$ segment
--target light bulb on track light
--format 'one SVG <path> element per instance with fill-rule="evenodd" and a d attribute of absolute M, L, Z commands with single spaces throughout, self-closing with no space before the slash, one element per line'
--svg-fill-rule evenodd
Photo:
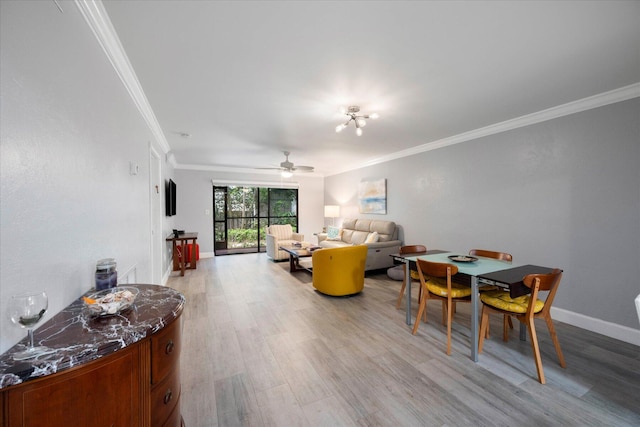
<path fill-rule="evenodd" d="M 357 128 L 356 131 L 357 136 L 361 136 L 363 132 L 361 128 Z"/>
<path fill-rule="evenodd" d="M 342 124 L 338 125 L 336 128 L 336 132 L 339 133 L 348 126 L 350 120 Z"/>

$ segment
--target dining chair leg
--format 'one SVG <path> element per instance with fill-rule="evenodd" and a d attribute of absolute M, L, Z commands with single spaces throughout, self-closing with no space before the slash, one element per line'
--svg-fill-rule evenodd
<path fill-rule="evenodd" d="M 447 355 L 451 355 L 451 337 L 452 321 L 454 304 L 450 299 L 447 304 Z"/>
<path fill-rule="evenodd" d="M 424 323 L 427 323 L 427 312 L 426 307 L 427 309 L 426 302 L 425 303 L 425 309 L 423 313 L 422 319 Z M 418 300 L 421 301 L 423 297 L 422 291 L 422 287 L 420 285 L 419 298 Z M 428 297 L 428 295 L 424 297 Z"/>
<path fill-rule="evenodd" d="M 535 328 L 534 320 L 535 319 L 531 318 L 527 320 L 527 326 L 529 331 L 531 344 L 533 349 L 536 367 L 539 381 L 542 385 L 546 383 L 542 365 L 541 357 L 539 349 L 539 345 Z"/>
<path fill-rule="evenodd" d="M 442 300 L 442 322 L 443 326 L 446 325 L 448 305 L 446 300 Z"/>
<path fill-rule="evenodd" d="M 483 345 L 484 340 L 487 334 L 489 321 L 489 312 L 485 308 L 483 304 L 481 315 L 481 319 L 479 335 L 478 349 L 478 353 L 482 353 Z"/>
<path fill-rule="evenodd" d="M 427 291 L 423 292 L 423 296 L 421 299 L 416 317 L 416 321 L 414 322 L 414 326 L 412 332 L 414 336 L 417 332 L 420 322 L 421 317 L 423 316 L 423 312 L 425 312 L 427 300 L 428 300 L 428 295 L 427 297 L 426 292 Z M 425 323 L 426 321 L 426 316 L 425 318 Z"/>
<path fill-rule="evenodd" d="M 552 339 L 559 361 L 561 367 L 565 368 L 566 366 L 565 360 L 562 352 L 560 346 L 553 322 L 550 316 L 543 316 L 546 322 L 549 330 L 550 335 Z"/>
<path fill-rule="evenodd" d="M 511 316 L 505 314 L 503 318 L 503 340 L 504 342 L 508 342 L 509 336 L 508 322 L 507 320 L 508 318 L 510 322 Z"/>

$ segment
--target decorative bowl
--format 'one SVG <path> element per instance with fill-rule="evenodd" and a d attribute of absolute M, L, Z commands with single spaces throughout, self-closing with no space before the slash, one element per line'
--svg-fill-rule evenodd
<path fill-rule="evenodd" d="M 139 292 L 138 288 L 121 286 L 116 287 L 96 292 L 82 298 L 90 314 L 94 316 L 102 316 L 115 315 L 127 310 L 132 306 Z"/>
<path fill-rule="evenodd" d="M 452 256 L 448 256 L 448 258 L 455 262 L 460 262 L 465 263 L 474 262 L 478 260 L 478 258 L 472 256 L 464 255 L 450 255 Z"/>

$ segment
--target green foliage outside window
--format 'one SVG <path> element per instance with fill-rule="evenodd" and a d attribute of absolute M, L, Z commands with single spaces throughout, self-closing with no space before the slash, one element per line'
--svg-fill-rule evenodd
<path fill-rule="evenodd" d="M 214 239 L 216 248 L 233 249 L 256 248 L 264 248 L 266 244 L 266 226 L 276 224 L 290 224 L 295 232 L 298 228 L 297 207 L 298 190 L 277 188 L 229 186 L 227 187 L 214 187 Z"/>

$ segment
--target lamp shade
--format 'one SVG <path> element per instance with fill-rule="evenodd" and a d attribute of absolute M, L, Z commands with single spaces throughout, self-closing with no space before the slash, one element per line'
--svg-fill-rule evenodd
<path fill-rule="evenodd" d="M 324 217 L 331 218 L 335 218 L 339 217 L 339 206 L 335 205 L 325 205 L 324 208 Z"/>

